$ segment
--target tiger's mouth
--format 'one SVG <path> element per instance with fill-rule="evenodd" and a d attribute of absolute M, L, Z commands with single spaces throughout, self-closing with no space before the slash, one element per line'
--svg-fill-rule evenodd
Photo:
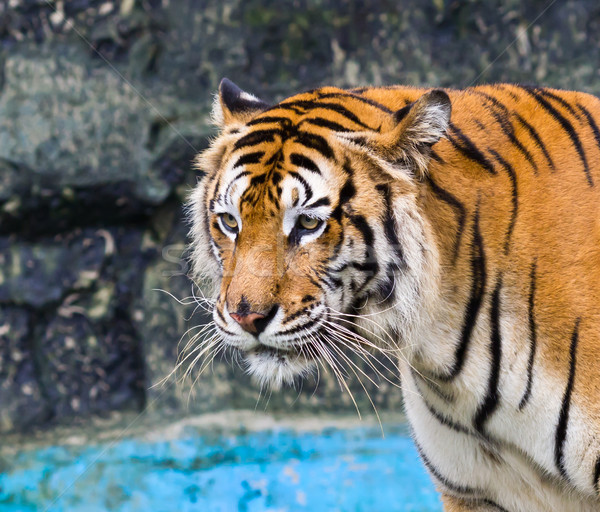
<path fill-rule="evenodd" d="M 277 389 L 281 388 L 284 384 L 289 385 L 311 374 L 316 368 L 318 361 L 315 350 L 308 341 L 303 343 L 286 347 L 276 347 L 263 344 L 258 345 L 246 351 L 242 351 L 249 374 L 262 385 Z"/>
<path fill-rule="evenodd" d="M 280 348 L 262 344 L 251 349 L 246 352 L 248 354 L 254 354 L 260 356 L 270 357 L 275 358 L 283 358 L 288 357 L 292 355 L 299 355 L 300 350 L 292 348 Z"/>

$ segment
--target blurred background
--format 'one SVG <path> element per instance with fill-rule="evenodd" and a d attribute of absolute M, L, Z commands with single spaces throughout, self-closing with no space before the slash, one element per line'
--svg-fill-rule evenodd
<path fill-rule="evenodd" d="M 364 421 L 359 424 L 352 399 L 328 374 L 286 392 L 262 393 L 230 359 L 216 359 L 207 371 L 178 383 L 175 376 L 154 387 L 173 370 L 185 331 L 206 322 L 206 313 L 187 300 L 193 293 L 185 257 L 187 227 L 182 207 L 191 188 L 200 177 L 189 164 L 214 133 L 208 114 L 219 80 L 225 76 L 269 103 L 320 85 L 351 86 L 397 84 L 455 87 L 502 81 L 533 83 L 600 93 L 600 6 L 596 0 L 287 0 L 6 0 L 0 4 L 0 511 L 43 510 L 154 510 L 360 510 L 440 510 L 433 488 L 421 472 L 395 490 L 424 489 L 420 498 L 386 494 L 395 481 L 380 476 L 411 473 L 396 464 L 421 468 L 409 445 L 382 469 L 370 459 L 374 474 L 360 477 L 366 494 L 336 499 L 322 509 L 310 504 L 310 493 L 328 492 L 334 484 L 291 492 L 302 471 L 319 470 L 285 465 L 282 460 L 312 460 L 328 446 L 339 471 L 352 473 L 345 446 L 354 446 L 362 454 L 394 454 L 407 438 L 400 421 L 401 395 L 391 382 L 348 379 Z M 237 475 L 223 488 L 222 480 L 169 483 L 166 501 L 143 502 L 165 480 L 161 473 L 138 494 L 124 487 L 114 490 L 106 468 L 116 468 L 136 481 L 123 464 L 126 457 L 147 461 L 140 474 L 149 475 L 151 467 L 183 467 L 187 476 L 251 460 L 259 467 L 255 482 Z M 385 421 L 388 444 L 383 444 L 370 399 Z M 270 467 L 287 473 L 290 487 L 268 487 L 280 477 Z M 121 444 L 130 439 L 145 439 L 145 448 Z M 213 454 L 198 464 L 198 452 Z M 193 508 L 173 505 L 178 498 Z M 372 501 L 377 488 L 383 502 Z M 255 444 L 255 452 L 242 451 Z"/>

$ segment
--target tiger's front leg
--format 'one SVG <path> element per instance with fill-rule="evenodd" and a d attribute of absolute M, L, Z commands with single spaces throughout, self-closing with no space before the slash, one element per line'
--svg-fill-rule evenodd
<path fill-rule="evenodd" d="M 504 509 L 497 506 L 479 501 L 467 500 L 450 496 L 446 494 L 442 494 L 441 496 L 444 507 L 444 512 L 502 512 Z"/>

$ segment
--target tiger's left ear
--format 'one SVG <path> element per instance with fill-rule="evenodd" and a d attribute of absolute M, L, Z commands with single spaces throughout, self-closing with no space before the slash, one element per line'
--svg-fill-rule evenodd
<path fill-rule="evenodd" d="M 214 123 L 221 129 L 238 124 L 245 124 L 257 114 L 267 109 L 269 105 L 251 94 L 246 92 L 241 89 L 227 78 L 223 78 L 219 86 L 219 91 L 215 98 L 211 116 Z"/>
<path fill-rule="evenodd" d="M 419 98 L 416 102 L 397 111 L 381 128 L 380 132 L 343 133 L 342 137 L 366 147 L 373 154 L 396 167 L 400 165 L 413 173 L 417 178 L 422 178 L 426 175 L 431 153 L 431 146 L 445 135 L 450 122 L 451 112 L 451 104 L 448 94 L 441 90 L 437 89 L 428 92 Z"/>

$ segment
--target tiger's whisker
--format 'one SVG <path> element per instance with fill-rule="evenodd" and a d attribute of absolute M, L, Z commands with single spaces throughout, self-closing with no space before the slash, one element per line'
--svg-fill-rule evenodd
<path fill-rule="evenodd" d="M 375 383 L 347 356 L 343 352 L 338 346 L 332 345 L 335 350 L 351 364 L 350 368 L 356 377 L 359 383 L 366 395 L 373 409 L 378 421 L 383 438 L 385 435 L 380 417 L 377 408 L 370 395 L 366 387 L 353 367 L 354 366 L 378 388 L 379 386 Z"/>
<path fill-rule="evenodd" d="M 322 344 L 315 345 L 320 348 L 321 353 L 328 361 L 330 365 L 334 371 L 337 366 L 335 362 L 337 359 L 328 349 L 326 345 Z M 358 417 L 362 420 L 362 416 L 360 412 L 360 409 L 345 379 L 343 378 L 338 378 L 338 381 L 343 388 L 348 392 L 350 398 L 354 405 L 357 412 Z M 338 370 L 339 373 L 339 367 Z"/>
<path fill-rule="evenodd" d="M 347 340 L 334 333 L 328 332 L 333 336 L 334 340 L 342 344 L 346 347 L 354 351 L 359 358 L 365 362 L 377 375 L 396 387 L 401 387 L 398 383 L 392 381 L 381 372 L 370 359 L 372 359 L 390 373 L 394 373 L 394 372 L 374 356 L 358 345 L 355 345 Z"/>
<path fill-rule="evenodd" d="M 388 360 L 393 364 L 396 365 L 396 362 L 391 359 L 387 354 L 388 350 L 383 349 L 365 339 L 361 336 L 338 324 L 331 322 L 326 321 L 332 329 L 339 328 L 343 329 L 343 332 L 352 336 L 358 336 L 364 344 L 379 351 Z M 424 375 L 416 368 L 410 362 L 404 355 L 401 349 L 391 352 L 402 358 L 402 360 L 406 363 L 419 375 L 424 379 L 435 384 L 430 378 Z M 350 323 L 354 325 L 351 321 Z"/>
<path fill-rule="evenodd" d="M 187 402 L 187 406 L 189 409 L 189 403 L 191 399 L 191 396 L 196 384 L 203 373 L 206 369 L 212 362 L 215 358 L 223 349 L 224 345 L 220 344 L 217 348 L 211 355 L 209 360 L 204 362 L 203 366 L 199 370 L 198 374 L 192 383 L 189 390 L 188 395 Z"/>

